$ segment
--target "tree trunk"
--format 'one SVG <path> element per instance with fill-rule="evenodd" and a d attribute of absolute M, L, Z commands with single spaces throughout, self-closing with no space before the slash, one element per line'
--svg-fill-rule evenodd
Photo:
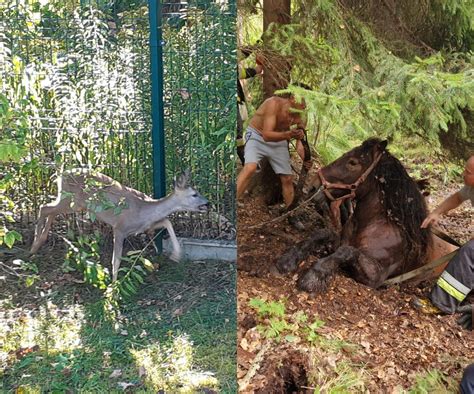
<path fill-rule="evenodd" d="M 291 21 L 291 0 L 263 0 L 263 7 L 264 41 L 264 63 L 263 86 L 265 99 L 270 97 L 274 94 L 275 90 L 287 88 L 290 78 L 290 72 L 291 68 L 288 60 L 272 51 L 267 41 L 272 29 L 271 24 L 289 24 Z M 280 179 L 274 172 L 267 159 L 265 159 L 260 162 L 261 170 L 254 177 L 249 188 L 253 194 L 263 195 L 268 205 L 275 204 L 282 201 L 282 192 Z M 270 27 L 271 31 L 267 31 Z"/>
<path fill-rule="evenodd" d="M 290 79 L 290 74 L 291 66 L 287 59 L 270 50 L 265 52 L 265 59 L 263 81 L 264 94 L 265 98 L 271 97 L 275 90 L 286 88 Z M 272 23 L 278 25 L 289 24 L 291 21 L 291 0 L 263 0 L 263 21 L 264 39 L 268 40 L 271 30 L 267 32 Z M 264 45 L 267 50 L 270 46 L 264 41 Z"/>

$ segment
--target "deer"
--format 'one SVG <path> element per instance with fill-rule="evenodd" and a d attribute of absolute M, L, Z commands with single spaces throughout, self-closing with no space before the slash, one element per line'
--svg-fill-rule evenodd
<path fill-rule="evenodd" d="M 189 185 L 190 171 L 186 171 L 175 180 L 173 192 L 161 199 L 154 199 L 144 193 L 121 184 L 117 181 L 101 173 L 85 169 L 74 169 L 65 172 L 57 178 L 58 191 L 55 201 L 40 207 L 34 238 L 30 251 L 34 255 L 47 239 L 48 233 L 55 218 L 59 214 L 66 214 L 87 211 L 92 220 L 96 219 L 111 226 L 113 230 L 112 281 L 117 281 L 122 254 L 124 241 L 128 236 L 146 233 L 150 234 L 158 228 L 165 228 L 169 234 L 173 251 L 170 257 L 174 262 L 179 262 L 181 258 L 181 248 L 171 223 L 167 217 L 174 212 L 182 211 L 205 212 L 209 209 L 209 201 Z"/>

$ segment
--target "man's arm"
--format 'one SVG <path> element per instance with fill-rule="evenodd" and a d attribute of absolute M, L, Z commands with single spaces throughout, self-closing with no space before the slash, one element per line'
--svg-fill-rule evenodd
<path fill-rule="evenodd" d="M 304 133 L 301 129 L 297 129 L 286 131 L 275 131 L 277 123 L 277 118 L 276 114 L 277 108 L 276 103 L 272 102 L 266 102 L 263 113 L 264 122 L 263 123 L 262 135 L 263 139 L 267 142 L 276 142 L 285 140 L 289 140 L 293 138 L 300 139 L 304 138 Z"/>
<path fill-rule="evenodd" d="M 431 224 L 435 224 L 439 220 L 440 216 L 461 205 L 464 200 L 458 191 L 445 200 L 432 212 L 428 215 L 421 225 L 421 228 L 427 228 Z"/>

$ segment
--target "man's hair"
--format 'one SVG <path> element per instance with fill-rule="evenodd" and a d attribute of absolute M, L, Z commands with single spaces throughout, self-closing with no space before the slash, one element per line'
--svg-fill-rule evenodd
<path fill-rule="evenodd" d="M 253 50 L 251 47 L 244 47 L 240 48 L 240 51 L 244 59 L 248 57 L 252 54 Z"/>

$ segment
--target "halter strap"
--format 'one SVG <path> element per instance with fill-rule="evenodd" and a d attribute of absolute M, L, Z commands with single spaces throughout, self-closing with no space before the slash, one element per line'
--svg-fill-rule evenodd
<path fill-rule="evenodd" d="M 353 184 L 333 183 L 327 181 L 324 176 L 321 169 L 318 170 L 318 175 L 322 184 L 324 193 L 330 201 L 331 213 L 333 223 L 336 229 L 340 230 L 341 226 L 340 213 L 339 209 L 341 204 L 347 199 L 355 199 L 355 193 L 359 185 L 365 181 L 367 177 L 373 170 L 380 160 L 382 156 L 383 152 L 379 152 L 376 156 L 371 164 L 357 180 Z M 350 193 L 342 196 L 338 198 L 334 198 L 329 189 L 335 189 L 350 190 Z M 353 205 L 350 210 L 353 211 Z"/>
<path fill-rule="evenodd" d="M 332 183 L 327 181 L 323 175 L 322 168 L 318 170 L 318 175 L 321 181 L 323 187 L 323 191 L 330 201 L 337 201 L 355 197 L 355 193 L 360 184 L 364 182 L 369 174 L 371 173 L 380 160 L 382 156 L 383 152 L 379 152 L 376 156 L 374 160 L 368 168 L 364 172 L 355 182 L 351 184 L 337 183 Z M 331 189 L 335 189 L 350 190 L 351 192 L 345 195 L 338 198 L 333 197 L 330 191 Z"/>

